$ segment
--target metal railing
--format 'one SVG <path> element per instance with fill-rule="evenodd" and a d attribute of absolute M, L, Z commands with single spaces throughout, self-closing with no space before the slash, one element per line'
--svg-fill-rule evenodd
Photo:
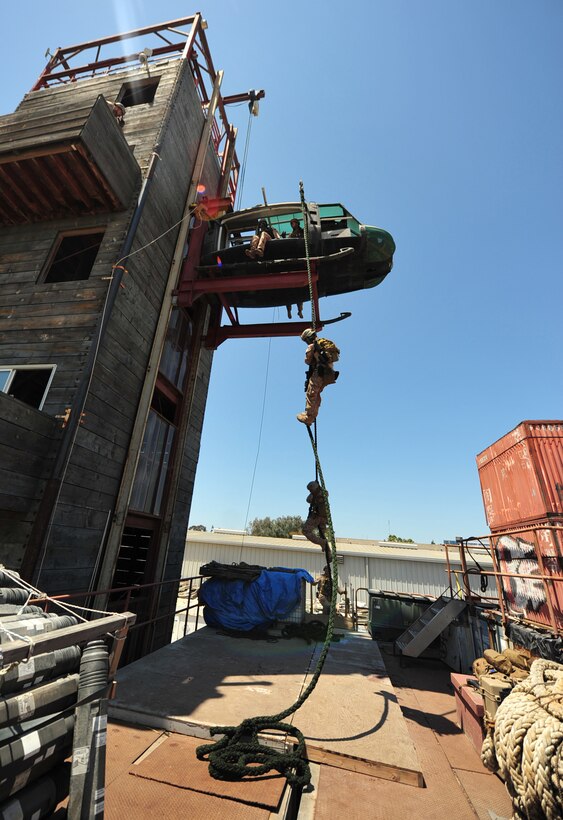
<path fill-rule="evenodd" d="M 498 605 L 497 613 L 505 625 L 508 621 L 523 622 L 535 627 L 542 627 L 558 635 L 563 633 L 563 555 L 544 555 L 540 547 L 541 539 L 537 537 L 537 533 L 552 533 L 554 546 L 563 544 L 563 526 L 559 525 L 530 526 L 508 530 L 481 537 L 460 538 L 457 544 L 445 545 L 448 576 L 451 588 L 455 584 L 469 603 L 491 603 Z M 516 560 L 527 565 L 531 560 L 537 563 L 538 571 L 514 572 L 501 567 L 498 546 L 499 540 L 504 537 L 513 538 L 525 534 L 534 536 L 530 543 L 534 554 Z M 526 586 L 526 581 L 539 586 L 534 590 L 536 601 L 541 602 L 534 611 L 530 612 L 530 607 L 525 606 L 518 608 L 509 598 L 516 597 L 513 590 L 523 583 L 524 598 L 529 591 Z M 497 596 L 480 594 L 471 588 L 470 578 L 475 574 L 494 579 Z M 493 569 L 486 569 L 481 566 L 470 567 L 466 558 L 478 546 L 484 548 L 492 560 Z M 452 568 L 449 558 L 449 549 L 458 549 L 461 569 Z M 546 567 L 553 560 L 557 572 L 549 572 Z"/>
<path fill-rule="evenodd" d="M 200 610 L 203 605 L 199 603 L 198 592 L 204 578 L 200 575 L 152 583 L 113 587 L 108 589 L 92 591 L 83 591 L 57 595 L 34 597 L 29 603 L 41 604 L 46 611 L 58 602 L 72 604 L 77 608 L 82 616 L 88 620 L 101 612 L 91 608 L 92 601 L 102 595 L 107 602 L 106 609 L 110 612 L 133 612 L 138 616 L 135 624 L 129 627 L 128 649 L 124 659 L 125 664 L 153 650 L 152 644 L 155 636 L 155 626 L 162 621 L 170 621 L 170 639 L 174 632 L 174 623 L 176 618 L 184 613 L 184 620 L 181 638 L 188 634 L 190 612 L 194 613 L 192 623 L 194 632 L 199 628 Z M 186 597 L 186 605 L 178 608 L 178 599 Z M 82 605 L 76 601 L 83 601 Z"/>

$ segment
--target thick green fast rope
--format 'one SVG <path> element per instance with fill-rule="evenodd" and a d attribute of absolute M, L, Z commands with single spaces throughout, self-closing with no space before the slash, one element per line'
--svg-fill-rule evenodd
<path fill-rule="evenodd" d="M 283 721 L 298 710 L 312 693 L 316 686 L 324 665 L 332 639 L 338 590 L 338 575 L 334 533 L 326 488 L 315 441 L 311 429 L 307 427 L 326 504 L 327 514 L 327 532 L 332 558 L 332 595 L 325 640 L 311 680 L 299 697 L 292 705 L 275 715 L 246 718 L 237 726 L 217 726 L 210 729 L 210 735 L 222 734 L 223 738 L 212 744 L 206 744 L 196 748 L 197 759 L 209 761 L 209 774 L 216 779 L 237 781 L 246 778 L 262 777 L 273 769 L 285 776 L 291 785 L 305 788 L 311 781 L 310 767 L 305 757 L 305 738 L 297 728 Z M 283 752 L 259 742 L 258 732 L 280 732 L 293 737 L 298 741 L 292 750 Z"/>
<path fill-rule="evenodd" d="M 305 738 L 299 729 L 284 722 L 286 718 L 295 713 L 311 695 L 316 686 L 324 665 L 333 636 L 338 588 L 338 574 L 334 532 L 326 487 L 318 454 L 316 438 L 307 425 L 316 465 L 316 473 L 323 492 L 327 514 L 327 532 L 331 555 L 332 596 L 326 632 L 322 649 L 310 682 L 306 688 L 292 705 L 275 715 L 247 718 L 237 726 L 218 726 L 210 728 L 210 735 L 222 734 L 222 738 L 213 744 L 206 744 L 196 748 L 197 759 L 209 761 L 209 774 L 216 779 L 238 781 L 247 778 L 261 777 L 274 770 L 285 776 L 291 785 L 303 788 L 310 784 L 311 774 L 306 757 Z M 316 322 L 308 239 L 308 225 L 303 183 L 300 181 L 300 194 L 303 217 L 305 249 L 312 317 L 311 326 L 314 331 Z M 260 742 L 258 738 L 259 732 L 278 732 L 295 738 L 297 742 L 291 751 L 281 752 Z"/>
<path fill-rule="evenodd" d="M 307 267 L 309 294 L 311 306 L 311 326 L 313 330 L 316 330 L 316 322 L 315 305 L 313 295 L 312 278 L 312 274 L 310 261 L 309 246 L 307 211 L 306 203 L 305 199 L 303 182 L 300 180 L 299 187 L 300 193 L 301 207 L 303 218 L 304 243 L 305 247 L 305 254 Z"/>

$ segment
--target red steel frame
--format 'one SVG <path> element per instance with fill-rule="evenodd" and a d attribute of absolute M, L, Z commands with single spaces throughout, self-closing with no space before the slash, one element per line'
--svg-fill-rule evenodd
<path fill-rule="evenodd" d="M 203 108 L 209 104 L 217 75 L 211 55 L 205 32 L 207 25 L 201 14 L 194 15 L 62 48 L 57 48 L 31 90 L 35 91 L 103 73 L 107 74 L 139 63 L 139 44 L 127 54 L 102 57 L 102 51 L 108 51 L 107 47 L 136 38 L 152 38 L 152 54 L 147 61 L 148 66 L 156 60 L 175 54 L 188 61 Z M 228 338 L 250 338 L 298 335 L 311 324 L 306 322 L 243 325 L 239 323 L 237 310 L 227 303 L 224 293 L 251 290 L 268 290 L 309 286 L 307 271 L 290 271 L 277 274 L 236 276 L 232 278 L 198 279 L 197 270 L 205 229 L 202 224 L 202 230 L 192 230 L 188 254 L 184 263 L 177 298 L 179 306 L 190 307 L 197 298 L 206 294 L 216 294 L 219 304 L 215 306 L 205 346 L 214 349 Z M 234 147 L 236 131 L 228 121 L 225 106 L 232 103 L 262 99 L 266 94 L 263 90 L 253 91 L 219 98 L 212 128 L 212 140 L 216 153 L 222 157 L 221 174 L 218 196 L 228 196 L 234 204 L 240 166 Z M 312 262 L 312 284 L 315 315 L 319 316 L 317 287 L 318 271 Z M 219 326 L 223 308 L 231 322 L 231 326 Z M 314 329 L 319 330 L 324 325 L 318 320 Z M 183 32 L 180 27 L 189 27 Z"/>
<path fill-rule="evenodd" d="M 218 279 L 194 284 L 207 288 L 205 292 L 218 294 L 221 306 L 212 316 L 205 342 L 206 348 L 215 349 L 227 339 L 236 338 L 244 338 L 283 337 L 299 335 L 306 329 L 311 327 L 311 322 L 296 322 L 249 324 L 241 325 L 238 320 L 238 312 L 236 308 L 232 309 L 224 297 L 224 292 L 236 292 L 248 290 L 272 290 L 289 287 L 308 287 L 308 275 L 306 271 L 289 271 L 277 274 L 245 275 L 230 279 Z M 317 289 L 318 274 L 315 263 L 311 261 L 311 276 L 315 316 L 319 317 L 319 307 Z M 231 325 L 220 326 L 222 307 L 230 318 Z M 319 331 L 325 325 L 318 318 L 313 329 Z"/>
<path fill-rule="evenodd" d="M 130 53 L 103 57 L 102 52 L 112 45 L 136 38 L 150 38 L 153 45 L 152 54 L 147 61 L 147 66 L 160 58 L 176 54 L 188 61 L 203 108 L 209 104 L 217 73 L 214 66 L 205 32 L 207 25 L 201 14 L 182 18 L 71 46 L 56 49 L 31 91 L 37 91 L 55 85 L 120 70 L 133 64 L 139 65 L 139 44 Z M 216 153 L 221 156 L 221 143 L 225 143 L 222 151 L 223 159 L 230 155 L 232 160 L 226 191 L 234 203 L 240 165 L 234 149 L 235 131 L 228 121 L 225 108 L 227 104 L 248 100 L 257 100 L 265 97 L 265 92 L 261 90 L 224 97 L 220 96 L 212 129 L 212 139 Z M 183 31 L 178 28 L 187 26 L 189 30 Z M 225 167 L 222 174 L 226 175 Z"/>
<path fill-rule="evenodd" d="M 310 326 L 310 322 L 297 322 L 250 324 L 241 325 L 238 316 L 238 310 L 227 302 L 225 294 L 247 291 L 264 291 L 299 287 L 303 288 L 309 285 L 308 274 L 306 270 L 259 274 L 251 274 L 245 273 L 231 277 L 220 276 L 205 278 L 198 278 L 198 266 L 206 230 L 206 223 L 202 222 L 192 229 L 188 252 L 183 264 L 178 290 L 176 296 L 178 306 L 190 308 L 198 297 L 214 293 L 219 299 L 213 310 L 205 344 L 208 349 L 215 349 L 229 338 L 244 338 L 283 337 L 299 335 Z M 311 279 L 315 316 L 319 317 L 320 312 L 318 299 L 317 284 L 319 275 L 316 262 L 311 260 Z M 230 325 L 220 326 L 223 309 L 230 320 Z M 319 319 L 315 325 L 315 330 L 320 330 L 324 325 Z"/>

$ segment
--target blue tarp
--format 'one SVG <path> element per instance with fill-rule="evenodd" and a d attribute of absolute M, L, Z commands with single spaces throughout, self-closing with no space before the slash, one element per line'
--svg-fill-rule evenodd
<path fill-rule="evenodd" d="M 263 570 L 254 581 L 228 580 L 211 577 L 202 584 L 199 594 L 200 601 L 205 604 L 204 611 L 204 618 L 207 625 L 231 630 L 248 631 L 257 628 L 269 628 L 276 620 L 282 620 L 301 602 L 301 580 L 314 583 L 312 576 L 302 568 L 289 571 Z"/>

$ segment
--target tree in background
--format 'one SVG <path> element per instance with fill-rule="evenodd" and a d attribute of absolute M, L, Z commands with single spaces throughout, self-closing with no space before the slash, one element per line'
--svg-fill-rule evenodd
<path fill-rule="evenodd" d="M 195 531 L 206 532 L 207 530 L 205 526 L 201 524 L 197 525 L 193 525 L 188 528 L 191 531 Z"/>
<path fill-rule="evenodd" d="M 256 518 L 249 523 L 247 530 L 250 535 L 277 538 L 290 538 L 293 533 L 300 534 L 304 523 L 303 519 L 299 516 L 283 516 L 273 519 L 268 517 L 262 518 Z"/>
<path fill-rule="evenodd" d="M 409 543 L 415 543 L 413 539 L 399 537 L 393 534 L 390 534 L 387 539 L 388 542 Z"/>

